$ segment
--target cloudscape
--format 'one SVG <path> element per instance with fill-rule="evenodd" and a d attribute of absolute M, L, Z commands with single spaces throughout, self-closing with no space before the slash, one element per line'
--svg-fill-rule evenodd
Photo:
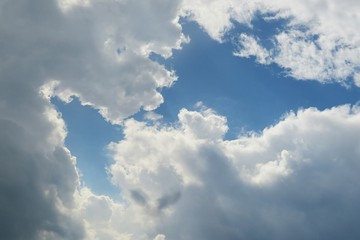
<path fill-rule="evenodd" d="M 360 239 L 360 33 L 360 2 L 352 0 L 265 1 L 261 0 L 41 0 L 0 0 L 0 239 L 9 240 L 209 240 L 222 239 L 247 240 Z"/>

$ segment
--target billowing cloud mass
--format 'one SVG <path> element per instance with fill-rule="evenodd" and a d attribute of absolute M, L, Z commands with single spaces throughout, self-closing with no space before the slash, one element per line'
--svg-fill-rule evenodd
<path fill-rule="evenodd" d="M 321 111 L 314 108 L 300 110 L 287 115 L 278 123 L 259 132 L 241 136 L 233 140 L 223 140 L 228 129 L 226 117 L 199 103 L 195 111 L 182 108 L 175 123 L 162 123 L 162 116 L 153 112 L 164 100 L 160 92 L 164 87 L 171 87 L 177 79 L 175 72 L 150 59 L 152 52 L 169 59 L 173 51 L 189 41 L 178 22 L 180 17 L 186 17 L 198 23 L 214 39 L 223 42 L 235 22 L 251 27 L 254 19 L 260 16 L 266 20 L 287 19 L 286 26 L 271 37 L 271 46 L 263 46 L 261 37 L 248 33 L 237 33 L 234 54 L 243 57 L 255 56 L 256 61 L 261 64 L 275 63 L 287 70 L 288 74 L 296 78 L 349 84 L 349 79 L 360 87 L 359 55 L 360 38 L 356 28 L 359 24 L 359 3 L 355 1 L 282 1 L 198 0 L 194 1 L 66 0 L 1 0 L 0 6 L 0 238 L 17 240 L 68 239 L 108 240 L 249 239 L 360 239 L 359 221 L 360 177 L 360 106 L 344 105 Z M 83 105 L 89 105 L 98 110 L 104 119 L 114 124 L 123 124 L 124 139 L 118 142 L 109 143 L 108 149 L 113 161 L 108 170 L 111 181 L 121 192 L 121 200 L 117 201 L 106 195 L 97 195 L 81 184 L 75 158 L 64 143 L 67 133 L 66 124 L 51 102 L 51 97 L 58 97 L 67 103 L 76 96 Z M 143 122 L 129 117 L 142 109 L 148 111 Z"/>
<path fill-rule="evenodd" d="M 172 48 L 178 48 L 186 39 L 181 32 L 181 27 L 177 22 L 177 11 L 178 5 L 176 1 L 165 5 L 162 0 L 152 4 L 138 1 L 90 1 L 85 4 L 81 1 L 45 1 L 37 0 L 31 3 L 19 0 L 15 2 L 6 2 L 2 4 L 2 21 L 1 30 L 2 36 L 1 49 L 6 68 L 24 65 L 30 69 L 20 69 L 29 79 L 36 75 L 43 84 L 47 82 L 47 93 L 53 96 L 57 96 L 66 101 L 70 101 L 72 96 L 78 97 L 82 103 L 90 105 L 98 109 L 103 116 L 114 123 L 119 123 L 124 118 L 137 112 L 141 108 L 152 110 L 162 103 L 163 99 L 158 90 L 164 87 L 169 87 L 176 79 L 174 73 L 147 58 L 152 51 L 166 57 L 170 57 Z"/>
<path fill-rule="evenodd" d="M 107 223 L 116 224 L 118 233 L 127 234 L 135 239 L 152 239 L 158 234 L 162 234 L 168 239 L 321 239 L 356 238 L 360 236 L 357 224 L 360 220 L 356 213 L 360 210 L 358 202 L 360 195 L 360 161 L 360 111 L 359 107 L 345 105 L 322 111 L 312 108 L 288 114 L 278 123 L 258 133 L 242 136 L 233 140 L 222 140 L 227 129 L 226 119 L 210 109 L 204 109 L 197 111 L 181 110 L 178 116 L 180 121 L 174 125 L 147 124 L 130 119 L 125 122 L 125 140 L 109 145 L 115 160 L 110 169 L 113 182 L 123 189 L 124 203 L 119 205 L 99 199 L 90 205 L 91 211 L 96 211 L 102 216 L 104 212 L 111 211 L 106 219 Z M 92 222 L 92 227 L 105 226 L 98 222 Z M 106 208 L 96 209 L 100 204 L 106 204 Z M 199 134 L 199 129 L 207 135 Z"/>

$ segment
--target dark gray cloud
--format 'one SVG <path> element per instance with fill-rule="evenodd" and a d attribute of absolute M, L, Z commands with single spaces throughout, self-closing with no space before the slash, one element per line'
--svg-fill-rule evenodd
<path fill-rule="evenodd" d="M 5 239 L 47 239 L 67 238 L 72 239 L 82 239 L 84 235 L 84 230 L 81 222 L 72 215 L 70 210 L 73 204 L 72 196 L 77 185 L 78 177 L 72 160 L 69 154 L 62 144 L 64 131 L 61 120 L 57 118 L 56 112 L 51 112 L 49 102 L 40 96 L 39 89 L 44 79 L 46 63 L 51 57 L 48 46 L 41 46 L 44 41 L 42 34 L 52 34 L 42 27 L 47 24 L 51 25 L 56 22 L 58 14 L 53 1 L 4 1 L 1 6 L 0 23 L 1 38 L 0 43 L 1 55 L 0 80 L 1 85 L 0 92 L 0 161 L 1 165 L 0 174 L 0 219 L 1 223 L 0 238 Z"/>
<path fill-rule="evenodd" d="M 181 197 L 181 192 L 179 191 L 176 192 L 168 195 L 162 196 L 162 197 L 158 199 L 158 210 L 161 210 L 171 206 L 172 205 L 176 204 L 176 202 L 178 202 Z"/>
<path fill-rule="evenodd" d="M 71 207 L 72 203 L 72 194 L 75 189 L 77 177 L 73 163 L 71 162 L 69 154 L 62 148 L 58 146 L 53 151 L 46 153 L 37 150 L 35 144 L 44 144 L 44 147 L 52 147 L 23 128 L 15 123 L 8 120 L 0 120 L 1 125 L 0 132 L 0 150 L 1 154 L 0 161 L 1 165 L 0 174 L 0 220 L 1 238 L 6 239 L 38 239 L 41 234 L 49 233 L 68 239 L 83 239 L 83 229 L 81 223 L 69 214 L 60 210 L 58 204 L 62 204 L 66 208 Z"/>
<path fill-rule="evenodd" d="M 147 206 L 148 202 L 147 197 L 141 190 L 132 190 L 130 191 L 131 197 L 136 203 L 137 203 L 143 206 Z"/>
<path fill-rule="evenodd" d="M 65 100 L 77 95 L 83 104 L 89 104 L 100 110 L 101 114 L 112 122 L 119 122 L 125 117 L 136 112 L 141 108 L 150 109 L 157 107 L 163 100 L 158 90 L 170 86 L 177 78 L 162 66 L 148 59 L 148 53 L 154 51 L 166 57 L 170 57 L 172 48 L 178 48 L 185 39 L 181 33 L 181 27 L 174 20 L 177 9 L 177 2 L 169 3 L 169 11 L 161 11 L 158 6 L 164 4 L 160 1 L 154 4 L 114 1 L 91 1 L 90 6 L 77 1 L 36 0 L 32 1 L 20 0 L 8 1 L 0 1 L 0 166 L 0 239 L 85 239 L 91 235 L 84 226 L 83 217 L 78 215 L 78 199 L 73 198 L 79 186 L 79 179 L 75 165 L 75 161 L 64 144 L 66 133 L 65 125 L 61 118 L 49 101 L 50 97 L 56 95 Z M 71 3 L 69 8 L 63 9 L 59 7 L 64 2 Z M 115 50 L 120 47 L 127 50 L 118 55 Z"/>

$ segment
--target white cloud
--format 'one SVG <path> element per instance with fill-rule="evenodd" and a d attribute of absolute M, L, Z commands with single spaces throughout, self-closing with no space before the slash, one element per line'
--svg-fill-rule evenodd
<path fill-rule="evenodd" d="M 90 0 L 58 0 L 57 2 L 59 7 L 60 7 L 62 11 L 66 12 L 71 10 L 72 9 L 76 7 L 86 7 L 90 5 Z"/>
<path fill-rule="evenodd" d="M 150 112 L 146 112 L 144 115 L 145 119 L 155 122 L 156 121 L 162 120 L 161 119 L 164 117 L 160 114 L 158 114 L 152 111 L 148 111 Z"/>
<path fill-rule="evenodd" d="M 316 40 L 312 40 L 313 37 L 311 33 L 297 30 L 290 30 L 292 31 L 282 32 L 274 37 L 275 47 L 269 50 L 263 48 L 254 37 L 243 34 L 240 35 L 239 42 L 239 50 L 235 51 L 234 55 L 241 57 L 255 56 L 258 63 L 265 64 L 275 63 L 287 70 L 289 75 L 297 79 L 304 80 L 316 80 L 324 83 L 333 81 L 345 84 L 347 78 L 353 76 L 356 86 L 356 70 L 360 63 L 360 58 L 358 59 L 360 48 L 356 48 L 343 45 L 339 43 L 332 43 L 322 35 Z"/>
<path fill-rule="evenodd" d="M 236 56 L 248 58 L 248 57 L 252 56 L 256 57 L 256 62 L 260 63 L 261 64 L 269 64 L 270 62 L 270 54 L 265 48 L 261 47 L 257 40 L 255 38 L 245 34 L 240 34 L 238 41 L 239 47 L 240 48 L 235 51 L 234 52 L 235 57 Z"/>
<path fill-rule="evenodd" d="M 166 236 L 162 234 L 157 235 L 154 239 L 155 240 L 165 240 L 166 238 Z"/>
<path fill-rule="evenodd" d="M 287 11 L 289 16 L 294 16 L 293 23 L 296 24 L 301 24 L 308 23 L 310 28 L 315 32 L 329 36 L 331 40 L 336 39 L 343 39 L 350 44 L 359 44 L 360 37 L 358 33 L 354 32 L 360 21 L 360 16 L 358 12 L 360 5 L 358 1 L 351 0 L 339 1 L 334 0 L 326 1 L 325 0 L 319 1 L 312 0 L 304 2 L 305 1 L 299 1 L 285 2 L 276 0 L 268 4 L 270 9 L 283 11 Z"/>
<path fill-rule="evenodd" d="M 191 112 L 183 108 L 178 115 L 180 122 L 184 129 L 184 132 L 193 135 L 197 138 L 202 139 L 212 139 L 214 140 L 221 139 L 224 135 L 227 132 L 228 128 L 226 124 L 226 118 L 221 116 L 216 115 L 214 111 L 210 109 L 204 109 L 199 112 Z"/>
<path fill-rule="evenodd" d="M 223 118 L 209 109 L 198 112 L 185 110 L 180 111 L 178 125 L 170 126 L 149 125 L 129 119 L 125 123 L 125 139 L 110 146 L 115 160 L 110 169 L 113 182 L 123 189 L 125 209 L 137 209 L 136 213 L 142 219 L 147 219 L 147 223 L 133 233 L 127 234 L 139 234 L 141 228 L 149 238 L 160 233 L 171 239 L 237 239 L 241 238 L 264 239 L 270 236 L 274 239 L 299 239 L 352 237 L 360 235 L 356 223 L 360 219 L 352 213 L 360 210 L 358 204 L 360 194 L 357 182 L 359 182 L 360 132 L 360 109 L 356 106 L 352 107 L 345 105 L 322 111 L 313 108 L 302 110 L 290 114 L 277 124 L 266 129 L 261 133 L 226 141 L 218 138 L 214 142 L 214 135 L 189 134 L 188 129 L 193 127 L 206 133 L 210 129 L 217 129 L 221 133 L 226 127 L 226 122 L 208 121 Z M 185 113 L 190 117 L 197 119 L 195 126 L 192 121 L 183 121 L 181 116 Z"/>
<path fill-rule="evenodd" d="M 329 1 L 266 1 L 258 0 L 249 2 L 240 0 L 214 1 L 209 2 L 199 0 L 193 5 L 185 1 L 183 8 L 190 12 L 191 19 L 197 21 L 209 34 L 213 38 L 221 42 L 233 25 L 231 21 L 235 21 L 253 28 L 251 24 L 256 17 L 261 17 L 270 22 L 277 19 L 289 19 L 284 29 L 278 29 L 279 33 L 275 33 L 271 39 L 262 39 L 267 41 L 272 40 L 274 46 L 267 50 L 261 46 L 255 38 L 242 34 L 239 40 L 241 51 L 235 51 L 235 55 L 242 57 L 255 56 L 258 63 L 266 64 L 273 62 L 286 69 L 289 75 L 295 78 L 303 80 L 316 80 L 324 83 L 331 82 L 339 82 L 345 85 L 349 83 L 349 79 L 353 79 L 356 85 L 354 75 L 358 74 L 360 63 L 360 36 L 357 30 L 360 23 L 360 17 L 359 13 L 360 5 L 357 1 L 352 0 L 340 1 L 333 0 Z M 222 7 L 213 7 L 218 5 Z"/>
<path fill-rule="evenodd" d="M 259 7 L 257 2 L 253 1 L 233 0 L 226 0 L 222 1 L 214 0 L 209 1 L 207 0 L 184 0 L 182 3 L 182 14 L 197 22 L 211 37 L 221 42 L 224 34 L 233 27 L 231 20 L 235 20 L 242 24 L 251 25 L 251 21 L 255 13 Z"/>
<path fill-rule="evenodd" d="M 277 180 L 281 177 L 283 176 L 285 177 L 292 173 L 292 171 L 290 167 L 289 169 L 288 163 L 291 156 L 287 150 L 283 150 L 279 155 L 278 159 L 264 163 L 259 163 L 255 165 L 255 169 L 252 172 L 248 173 L 246 171 L 242 171 L 242 174 L 245 174 L 245 179 L 247 175 L 248 177 L 250 182 L 259 185 L 264 185 L 273 184 L 273 182 Z"/>
<path fill-rule="evenodd" d="M 84 8 L 84 1 L 59 1 L 63 4 L 71 5 L 71 9 L 63 13 L 58 7 L 56 1 L 48 1 L 36 0 L 30 8 L 25 2 L 17 0 L 17 4 L 10 2 L 4 3 L 2 7 L 1 28 L 2 40 L 1 44 L 3 64 L 8 68 L 15 65 L 26 66 L 32 66 L 19 72 L 30 72 L 34 75 L 38 73 L 43 82 L 54 78 L 58 83 L 52 93 L 67 101 L 73 96 L 77 96 L 83 104 L 90 105 L 98 109 L 103 116 L 114 123 L 119 123 L 126 117 L 135 113 L 140 109 L 151 110 L 156 108 L 163 102 L 163 98 L 159 91 L 163 88 L 171 86 L 177 78 L 174 73 L 158 63 L 151 61 L 148 57 L 152 51 L 166 57 L 170 57 L 174 48 L 180 48 L 182 43 L 187 41 L 181 30 L 181 25 L 177 23 L 179 2 L 175 1 L 169 2 L 158 1 L 150 4 L 145 1 L 89 1 Z"/>
<path fill-rule="evenodd" d="M 354 76 L 355 85 L 359 87 L 360 87 L 360 73 L 356 73 Z"/>

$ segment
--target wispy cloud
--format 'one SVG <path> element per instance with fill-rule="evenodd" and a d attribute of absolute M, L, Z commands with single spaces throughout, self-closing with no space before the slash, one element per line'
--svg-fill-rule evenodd
<path fill-rule="evenodd" d="M 242 57 L 255 56 L 260 64 L 275 63 L 286 70 L 287 74 L 297 79 L 304 80 L 316 80 L 323 83 L 336 82 L 346 85 L 356 83 L 356 77 L 359 72 L 360 62 L 359 54 L 360 44 L 360 36 L 357 32 L 357 27 L 360 23 L 360 17 L 358 13 L 359 3 L 351 0 L 345 1 L 304 1 L 264 1 L 260 0 L 254 1 L 231 0 L 223 1 L 199 1 L 195 3 L 185 1 L 184 8 L 190 17 L 201 25 L 209 34 L 213 38 L 221 42 L 225 40 L 226 33 L 234 27 L 234 22 L 253 28 L 252 22 L 258 18 L 262 18 L 266 21 L 270 22 L 275 20 L 284 19 L 288 21 L 284 29 L 280 29 L 269 39 L 261 39 L 274 42 L 270 49 L 263 48 L 260 43 L 254 41 L 258 36 L 241 35 L 239 42 L 242 51 L 235 51 L 236 55 Z"/>

